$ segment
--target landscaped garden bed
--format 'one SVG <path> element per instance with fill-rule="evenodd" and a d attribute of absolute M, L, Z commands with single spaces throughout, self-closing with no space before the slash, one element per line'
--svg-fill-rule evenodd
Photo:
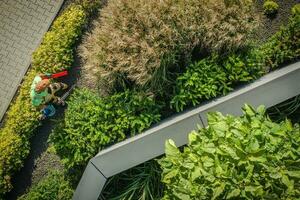
<path fill-rule="evenodd" d="M 299 59 L 300 55 L 300 12 L 295 8 L 284 26 L 268 39 L 255 40 L 260 22 L 256 6 L 262 4 L 242 0 L 238 1 L 204 1 L 194 0 L 174 2 L 170 0 L 162 1 L 136 1 L 110 0 L 100 11 L 100 16 L 95 21 L 92 32 L 87 34 L 80 47 L 80 52 L 83 62 L 83 69 L 79 83 L 79 87 L 68 100 L 68 107 L 63 118 L 58 123 L 49 140 L 55 154 L 59 155 L 66 170 L 52 172 L 36 185 L 30 193 L 21 199 L 48 199 L 47 190 L 54 185 L 51 198 L 62 199 L 69 199 L 72 188 L 76 185 L 89 159 L 106 147 L 140 133 L 162 119 L 175 113 L 228 93 L 238 86 L 255 80 L 269 72 Z M 28 93 L 32 79 L 36 73 L 57 72 L 72 64 L 74 47 L 88 21 L 88 14 L 92 9 L 88 1 L 79 1 L 68 6 L 45 36 L 41 45 L 33 55 L 32 67 L 23 83 L 18 96 L 8 113 L 4 128 L 0 130 L 0 151 L 4 152 L 0 158 L 0 195 L 11 189 L 10 176 L 22 166 L 23 161 L 29 152 L 29 140 L 38 124 L 38 112 L 32 110 Z M 195 140 L 201 146 L 204 137 L 192 134 L 189 144 L 183 154 L 179 152 L 172 143 L 168 143 L 167 158 L 162 158 L 163 180 L 166 185 L 164 199 L 182 199 L 201 195 L 208 198 L 217 197 L 265 195 L 262 191 L 273 185 L 273 178 L 269 180 L 270 186 L 237 189 L 233 185 L 221 184 L 220 180 L 215 179 L 202 188 L 201 184 L 190 187 L 191 191 L 180 191 L 180 185 L 194 183 L 177 180 L 180 173 L 169 166 L 172 160 L 170 149 L 179 157 L 192 156 Z M 160 169 L 155 160 L 151 161 L 112 178 L 104 192 L 105 199 L 154 199 L 162 197 L 162 190 L 160 182 Z M 263 108 L 256 112 L 248 107 L 245 116 L 234 119 L 219 115 L 209 123 L 225 122 L 234 123 L 251 123 L 245 120 L 252 117 L 275 127 L 283 127 L 292 139 L 298 135 L 291 136 L 290 132 L 299 132 L 296 125 L 294 129 L 288 122 L 276 124 L 265 118 Z M 300 197 L 296 189 L 293 193 L 291 183 L 295 183 L 294 188 L 298 187 L 299 175 L 295 174 L 298 169 L 292 169 L 292 179 L 282 178 L 283 183 L 274 183 L 276 187 L 288 186 L 287 190 L 277 191 L 269 189 L 269 192 L 280 197 Z M 208 128 L 198 131 L 203 135 L 215 132 Z M 264 139 L 250 144 L 257 150 L 257 143 L 264 143 Z M 223 153 L 219 159 L 226 161 L 229 157 Z M 239 181 L 247 176 L 234 174 Z M 179 189 L 172 186 L 171 182 L 179 183 Z M 180 168 L 182 163 L 176 163 L 172 166 Z M 167 168 L 172 171 L 172 176 L 168 175 Z M 188 169 L 181 174 L 191 173 Z M 196 176 L 192 181 L 200 177 L 199 172 Z M 270 150 L 265 156 L 272 155 Z M 250 131 L 246 137 L 252 137 Z"/>

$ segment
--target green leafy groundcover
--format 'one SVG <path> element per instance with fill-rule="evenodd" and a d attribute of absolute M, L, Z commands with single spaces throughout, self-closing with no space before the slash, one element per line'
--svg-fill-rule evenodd
<path fill-rule="evenodd" d="M 71 169 L 75 167 L 85 166 L 88 160 L 105 147 L 116 142 L 123 140 L 128 136 L 132 136 L 141 132 L 152 125 L 160 120 L 160 107 L 155 102 L 152 97 L 148 97 L 143 93 L 139 93 L 132 91 L 127 91 L 106 97 L 101 97 L 85 89 L 75 91 L 68 102 L 68 107 L 63 120 L 50 137 L 50 140 L 53 144 L 58 154 L 62 157 L 67 169 Z"/>
<path fill-rule="evenodd" d="M 29 152 L 29 139 L 32 135 L 35 129 L 39 124 L 38 116 L 39 114 L 32 106 L 30 102 L 30 94 L 29 96 L 31 82 L 36 74 L 47 72 L 58 72 L 63 68 L 67 68 L 73 63 L 73 49 L 76 41 L 78 40 L 87 21 L 86 13 L 82 6 L 75 4 L 71 4 L 54 22 L 50 31 L 46 33 L 40 46 L 34 53 L 31 68 L 25 77 L 15 101 L 11 104 L 5 120 L 4 127 L 0 131 L 0 196 L 5 193 L 11 190 L 11 175 L 23 165 L 23 161 Z"/>
<path fill-rule="evenodd" d="M 300 13 L 295 13 L 290 19 L 287 26 L 283 27 L 263 45 L 257 48 L 252 47 L 250 50 L 242 53 L 234 53 L 230 55 L 220 56 L 212 56 L 199 61 L 192 64 L 187 67 L 187 71 L 178 77 L 176 81 L 175 92 L 170 104 L 176 111 L 180 111 L 189 106 L 194 106 L 204 101 L 220 95 L 224 95 L 231 91 L 234 86 L 240 83 L 244 83 L 254 80 L 263 75 L 270 70 L 276 69 L 282 64 L 299 59 L 300 55 Z"/>
<path fill-rule="evenodd" d="M 18 200 L 69 200 L 71 199 L 73 194 L 73 190 L 70 185 L 68 181 L 64 178 L 64 174 L 62 172 L 56 171 L 51 171 L 45 178 L 41 180 L 38 184 L 31 187 L 27 194 L 20 197 Z"/>
<path fill-rule="evenodd" d="M 166 187 L 165 193 L 163 199 L 181 200 L 196 199 L 228 199 L 232 198 L 239 199 L 296 199 L 300 197 L 300 130 L 298 124 L 294 126 L 287 120 L 280 123 L 274 123 L 265 114 L 265 109 L 262 105 L 256 110 L 246 104 L 243 109 L 244 115 L 240 117 L 235 117 L 230 115 L 224 116 L 219 112 L 208 114 L 208 127 L 192 132 L 189 136 L 189 143 L 181 153 L 172 140 L 166 141 L 166 157 L 160 160 L 159 162 L 163 171 L 162 180 Z"/>

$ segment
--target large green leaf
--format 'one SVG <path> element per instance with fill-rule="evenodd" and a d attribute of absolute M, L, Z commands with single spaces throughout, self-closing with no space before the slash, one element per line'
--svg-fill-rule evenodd
<path fill-rule="evenodd" d="M 166 141 L 165 144 L 165 152 L 167 156 L 171 156 L 175 157 L 181 154 L 180 153 L 180 152 L 176 146 L 173 140 L 170 139 Z"/>

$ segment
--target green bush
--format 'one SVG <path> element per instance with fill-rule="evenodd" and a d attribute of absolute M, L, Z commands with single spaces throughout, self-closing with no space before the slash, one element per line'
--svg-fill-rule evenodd
<path fill-rule="evenodd" d="M 111 96 L 102 98 L 87 90 L 77 90 L 70 98 L 68 102 L 68 109 L 65 113 L 65 118 L 50 137 L 50 140 L 53 144 L 58 154 L 60 154 L 67 168 L 70 169 L 77 166 L 81 167 L 86 165 L 87 161 L 102 149 L 115 142 L 123 140 L 128 136 L 131 136 L 139 133 L 146 128 L 150 127 L 150 125 L 160 120 L 160 116 L 159 112 L 160 108 L 151 97 L 148 97 L 144 94 L 128 91 Z"/>
<path fill-rule="evenodd" d="M 219 95 L 224 95 L 231 91 L 233 86 L 239 83 L 251 81 L 256 79 L 264 73 L 263 70 L 264 57 L 259 50 L 251 50 L 244 54 L 232 54 L 225 57 L 215 56 L 204 59 L 187 67 L 187 71 L 178 77 L 176 81 L 175 94 L 171 101 L 171 108 L 175 108 L 178 111 L 182 111 L 186 106 L 197 105 L 204 100 L 208 100 Z"/>
<path fill-rule="evenodd" d="M 228 80 L 225 71 L 216 63 L 217 57 L 212 58 L 204 59 L 189 66 L 186 72 L 177 78 L 176 85 L 176 94 L 171 101 L 171 107 L 176 109 L 176 111 L 181 111 L 187 106 L 192 105 L 194 106 L 200 103 L 201 100 L 210 99 L 219 95 L 228 93 L 228 91 L 233 90 L 227 85 Z"/>
<path fill-rule="evenodd" d="M 298 125 L 293 126 L 288 120 L 281 123 L 273 123 L 265 114 L 265 108 L 259 107 L 256 112 L 253 108 L 246 105 L 243 109 L 245 114 L 240 117 L 235 117 L 230 115 L 224 116 L 220 113 L 212 113 L 208 115 L 208 127 L 201 129 L 197 132 L 192 132 L 189 136 L 189 143 L 181 153 L 172 141 L 166 142 L 166 157 L 160 160 L 159 162 L 163 170 L 162 177 L 162 181 L 166 186 L 165 194 L 163 199 L 181 200 L 182 199 L 295 199 L 300 198 L 300 169 L 299 165 L 300 155 L 299 151 L 300 145 L 300 130 Z"/>
<path fill-rule="evenodd" d="M 300 58 L 300 14 L 294 14 L 289 20 L 288 25 L 281 27 L 280 31 L 279 31 L 266 42 L 260 49 L 265 55 L 265 59 L 266 61 L 265 66 L 271 69 L 274 69 L 286 62 L 293 61 Z"/>
<path fill-rule="evenodd" d="M 265 1 L 264 5 L 263 3 L 264 13 L 267 15 L 273 15 L 277 13 L 278 11 L 279 5 L 275 2 L 271 0 L 266 0 L 268 1 Z"/>
<path fill-rule="evenodd" d="M 68 200 L 72 199 L 73 191 L 70 184 L 64 177 L 63 173 L 62 173 L 58 171 L 52 171 L 52 172 L 35 185 L 28 191 L 28 193 L 17 199 L 20 200 Z"/>
<path fill-rule="evenodd" d="M 176 65 L 179 61 L 186 62 L 190 59 L 193 49 L 197 47 L 204 51 L 217 51 L 224 52 L 243 47 L 247 44 L 251 34 L 255 29 L 257 24 L 253 10 L 248 0 L 238 0 L 228 5 L 227 1 L 211 0 L 207 1 L 201 0 L 181 0 L 177 1 L 169 0 L 162 1 L 134 0 L 127 1 L 123 0 L 110 0 L 102 11 L 94 30 L 86 39 L 81 47 L 81 55 L 85 61 L 83 73 L 83 77 L 87 85 L 95 88 L 100 87 L 101 92 L 113 89 L 121 84 L 124 80 L 137 87 L 144 87 L 156 90 L 165 86 L 168 81 L 168 72 L 173 71 Z"/>
<path fill-rule="evenodd" d="M 300 3 L 299 3 L 295 5 L 294 5 L 291 10 L 293 16 L 294 15 L 300 15 Z"/>
<path fill-rule="evenodd" d="M 86 21 L 85 14 L 81 6 L 72 4 L 56 19 L 49 32 L 46 33 L 40 46 L 33 54 L 32 66 L 26 75 L 17 95 L 16 100 L 12 102 L 5 119 L 4 126 L 0 131 L 0 185 L 0 195 L 10 191 L 12 187 L 10 181 L 12 174 L 22 166 L 24 158 L 29 154 L 29 139 L 33 134 L 35 129 L 40 123 L 38 119 L 39 113 L 31 104 L 30 95 L 30 86 L 35 75 L 39 73 L 50 72 L 57 72 L 64 68 L 69 68 L 73 60 L 73 50 L 75 42 L 79 38 L 82 29 Z"/>

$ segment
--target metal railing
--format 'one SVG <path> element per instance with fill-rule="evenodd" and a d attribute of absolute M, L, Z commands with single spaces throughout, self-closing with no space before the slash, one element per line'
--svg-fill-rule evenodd
<path fill-rule="evenodd" d="M 173 139 L 178 147 L 187 144 L 187 136 L 190 131 L 197 129 L 197 125 L 203 127 L 207 125 L 207 112 L 219 111 L 225 114 L 240 115 L 242 106 L 246 103 L 255 106 L 262 104 L 268 107 L 275 105 L 295 96 L 300 94 L 300 62 L 299 62 L 268 74 L 252 83 L 240 88 L 225 96 L 208 102 L 195 108 L 164 120 L 153 127 L 138 135 L 116 144 L 100 152 L 90 160 L 84 172 L 73 196 L 73 200 L 95 200 L 99 197 L 107 179 L 119 173 L 164 154 L 164 145 L 166 139 Z"/>

